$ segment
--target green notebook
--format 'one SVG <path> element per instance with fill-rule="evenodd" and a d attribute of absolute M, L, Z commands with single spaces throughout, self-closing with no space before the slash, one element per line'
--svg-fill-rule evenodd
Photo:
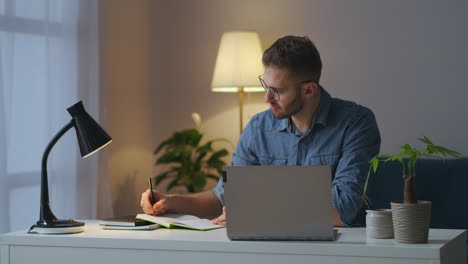
<path fill-rule="evenodd" d="M 211 224 L 210 220 L 206 219 L 201 219 L 195 216 L 189 215 L 171 214 L 167 214 L 163 216 L 154 216 L 146 214 L 138 214 L 135 218 L 158 224 L 163 227 L 170 228 L 184 228 L 203 231 L 211 230 L 221 228 L 223 228 L 223 226 Z"/>

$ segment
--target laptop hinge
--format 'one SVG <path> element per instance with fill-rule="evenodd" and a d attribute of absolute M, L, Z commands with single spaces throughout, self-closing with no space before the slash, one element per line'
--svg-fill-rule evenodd
<path fill-rule="evenodd" d="M 222 172 L 223 181 L 224 183 L 227 182 L 227 173 L 224 169 Z"/>

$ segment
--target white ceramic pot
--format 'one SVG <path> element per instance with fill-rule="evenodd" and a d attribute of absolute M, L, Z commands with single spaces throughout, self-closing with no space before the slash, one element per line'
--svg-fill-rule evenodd
<path fill-rule="evenodd" d="M 394 234 L 392 218 L 392 213 L 391 209 L 381 209 L 379 210 L 366 210 L 367 213 L 366 218 L 366 234 L 368 238 L 378 239 L 382 239 L 393 238 Z"/>

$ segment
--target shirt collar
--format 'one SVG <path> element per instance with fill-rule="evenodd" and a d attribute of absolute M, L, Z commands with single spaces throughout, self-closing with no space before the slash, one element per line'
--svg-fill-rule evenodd
<path fill-rule="evenodd" d="M 319 86 L 321 89 L 321 97 L 320 104 L 315 117 L 315 123 L 318 124 L 325 126 L 327 125 L 328 116 L 331 106 L 332 99 L 329 93 L 321 86 Z"/>
<path fill-rule="evenodd" d="M 279 127 L 278 125 L 277 131 L 289 131 L 290 121 L 289 123 L 290 118 L 285 118 L 280 120 L 279 121 Z"/>

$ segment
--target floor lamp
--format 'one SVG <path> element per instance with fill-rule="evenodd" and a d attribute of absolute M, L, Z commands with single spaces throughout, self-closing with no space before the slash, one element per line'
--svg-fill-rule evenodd
<path fill-rule="evenodd" d="M 250 31 L 234 31 L 223 33 L 220 43 L 216 62 L 212 80 L 211 89 L 214 92 L 238 92 L 239 108 L 240 134 L 243 128 L 243 101 L 244 93 L 251 92 L 265 92 L 258 80 L 258 76 L 262 74 L 263 70 L 262 59 L 262 50 L 258 33 Z"/>

